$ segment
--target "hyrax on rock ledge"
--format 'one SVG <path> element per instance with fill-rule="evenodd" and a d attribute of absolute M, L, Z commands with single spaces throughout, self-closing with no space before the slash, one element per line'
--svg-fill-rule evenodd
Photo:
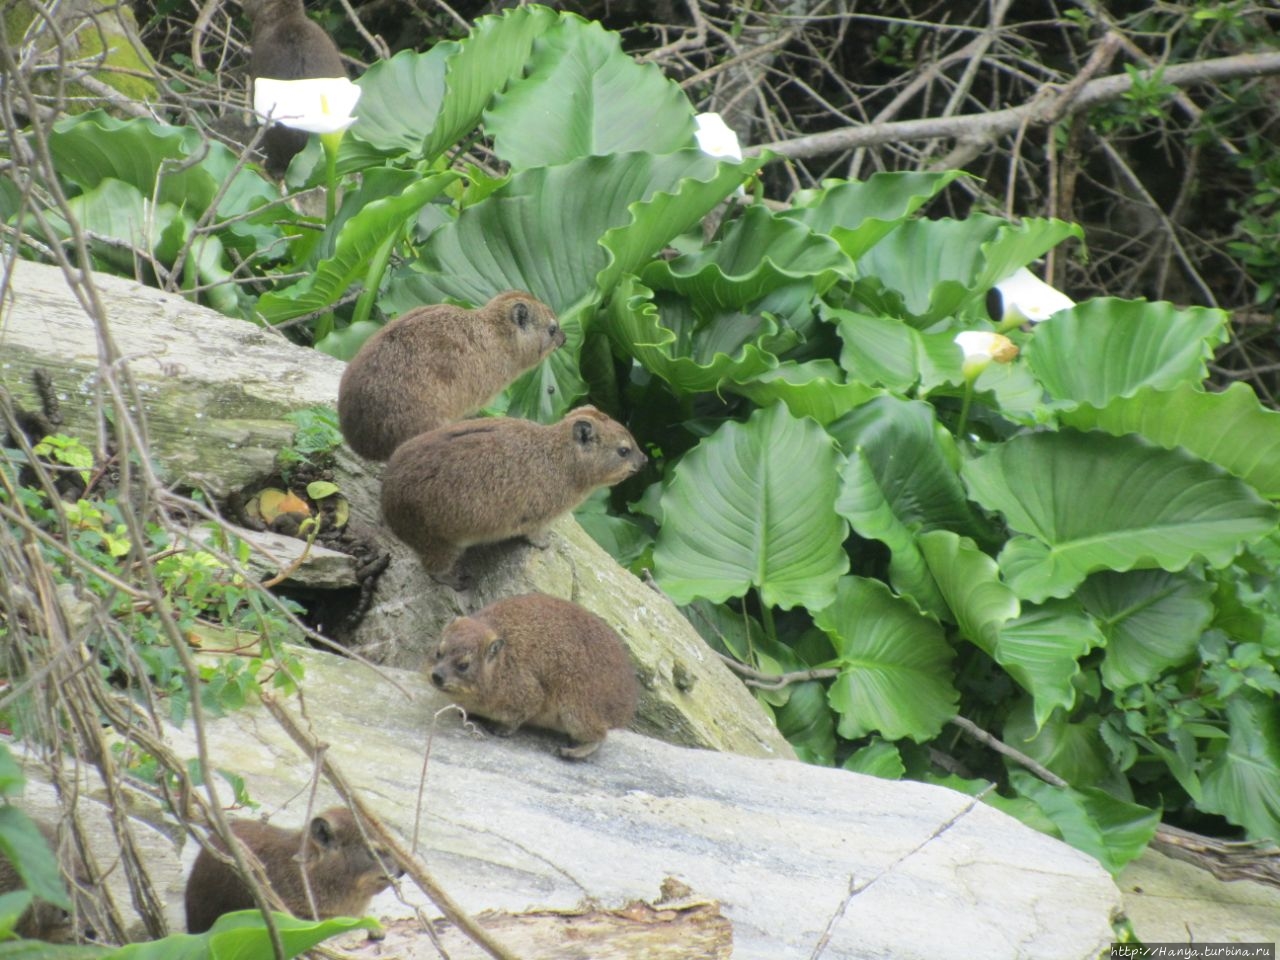
<path fill-rule="evenodd" d="M 291 914 L 301 918 L 313 917 L 307 891 L 309 884 L 318 920 L 339 916 L 361 917 L 373 897 L 391 884 L 388 864 L 367 843 L 353 814 L 345 807 L 333 807 L 314 817 L 304 830 L 290 830 L 253 820 L 239 820 L 231 823 L 231 832 L 261 861 L 271 885 Z M 188 933 L 206 932 L 221 914 L 256 907 L 251 891 L 230 865 L 203 848 L 195 860 L 186 888 L 185 899 Z M 306 880 L 299 858 L 306 838 Z M 215 836 L 212 841 L 221 848 Z"/>
<path fill-rule="evenodd" d="M 570 411 L 560 422 L 550 425 L 503 417 L 466 421 L 414 437 L 397 448 L 383 475 L 382 514 L 393 533 L 417 552 L 428 574 L 458 587 L 460 578 L 449 574 L 467 547 L 523 536 L 539 546 L 545 545 L 545 529 L 553 520 L 580 504 L 593 489 L 618 483 L 640 470 L 647 461 L 627 429 L 593 407 L 586 406 Z"/>
<path fill-rule="evenodd" d="M 373 335 L 349 363 L 340 382 L 338 408 L 340 427 L 347 442 L 356 453 L 370 460 L 387 460 L 404 441 L 473 413 L 525 371 L 529 370 L 566 341 L 553 310 L 525 292 L 511 291 L 497 295 L 481 308 L 470 310 L 447 304 L 423 306 L 410 310 Z"/>
<path fill-rule="evenodd" d="M 467 712 L 491 720 L 500 735 L 508 735 L 527 724 L 567 734 L 572 742 L 558 751 L 562 758 L 581 759 L 596 751 L 611 728 L 627 727 L 634 717 L 638 693 L 635 675 L 623 641 L 602 619 L 574 603 L 541 594 L 531 594 L 499 600 L 472 615 L 455 619 L 445 630 L 428 671 L 432 683 Z"/>

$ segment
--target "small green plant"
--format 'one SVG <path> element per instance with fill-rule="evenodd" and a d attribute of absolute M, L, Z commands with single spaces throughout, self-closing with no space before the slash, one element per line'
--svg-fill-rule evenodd
<path fill-rule="evenodd" d="M 343 442 L 336 411 L 328 406 L 319 405 L 288 413 L 287 418 L 296 428 L 292 442 L 279 452 L 278 459 L 284 471 L 300 464 L 321 466 L 331 459 L 333 453 Z"/>
<path fill-rule="evenodd" d="M 94 454 L 77 439 L 63 434 L 56 434 L 45 437 L 33 447 L 33 454 L 76 469 L 83 483 L 87 486 L 90 480 L 90 471 L 94 465 Z"/>

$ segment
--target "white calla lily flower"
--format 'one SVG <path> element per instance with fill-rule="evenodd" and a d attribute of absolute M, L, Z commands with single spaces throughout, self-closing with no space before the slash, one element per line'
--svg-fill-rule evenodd
<path fill-rule="evenodd" d="M 737 135 L 724 121 L 720 114 L 713 112 L 697 114 L 694 119 L 697 126 L 695 135 L 699 148 L 711 157 L 729 159 L 742 162 L 743 156 Z"/>
<path fill-rule="evenodd" d="M 964 352 L 963 371 L 967 381 L 973 381 L 991 362 L 1010 363 L 1018 354 L 1018 348 L 1009 338 L 995 332 L 970 330 L 959 333 L 954 337 L 954 341 Z"/>
<path fill-rule="evenodd" d="M 284 80 L 261 78 L 254 78 L 254 111 L 263 122 L 272 121 L 293 128 L 316 134 L 333 134 L 343 132 L 354 123 L 356 118 L 351 115 L 361 95 L 361 88 L 345 77 Z"/>
<path fill-rule="evenodd" d="M 1002 327 L 1017 326 L 1024 322 L 1040 323 L 1059 311 L 1073 307 L 1075 303 L 1070 297 L 1038 278 L 1027 267 L 1023 267 L 995 285 L 988 303 L 988 310 L 995 322 Z"/>

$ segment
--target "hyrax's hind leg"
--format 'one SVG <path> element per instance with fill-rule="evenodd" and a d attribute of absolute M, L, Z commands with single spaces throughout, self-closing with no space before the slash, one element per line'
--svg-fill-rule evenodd
<path fill-rule="evenodd" d="M 594 741 L 560 747 L 558 751 L 558 755 L 563 758 L 573 760 L 579 760 L 584 759 L 597 751 L 600 746 L 603 742 L 603 738 Z"/>
<path fill-rule="evenodd" d="M 575 711 L 561 714 L 561 719 L 564 732 L 570 737 L 570 744 L 559 749 L 558 753 L 562 758 L 577 760 L 583 759 L 594 753 L 604 740 L 608 729 L 606 724 L 585 719 Z"/>
<path fill-rule="evenodd" d="M 459 562 L 465 550 L 451 543 L 436 541 L 421 546 L 418 552 L 424 569 L 432 578 L 457 590 L 467 589 L 470 585 L 470 579 L 461 568 Z"/>

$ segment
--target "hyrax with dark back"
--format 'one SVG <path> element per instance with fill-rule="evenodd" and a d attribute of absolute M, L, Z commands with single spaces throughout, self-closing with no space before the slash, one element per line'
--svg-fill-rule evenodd
<path fill-rule="evenodd" d="M 508 735 L 526 724 L 568 734 L 571 744 L 559 749 L 560 757 L 582 759 L 597 750 L 609 729 L 628 726 L 634 717 L 637 701 L 637 681 L 623 641 L 601 618 L 573 603 L 538 593 L 502 599 L 469 616 L 457 618 L 445 629 L 433 660 L 428 666 L 431 682 L 470 714 L 490 719 L 500 735 Z"/>
<path fill-rule="evenodd" d="M 523 536 L 537 545 L 545 545 L 545 529 L 553 520 L 580 504 L 594 488 L 616 484 L 637 472 L 647 461 L 627 429 L 593 407 L 587 406 L 570 411 L 560 422 L 550 425 L 503 417 L 464 421 L 410 439 L 398 448 L 385 469 L 382 487 L 382 515 L 393 533 L 417 552 L 428 574 L 458 587 L 460 578 L 449 574 L 467 547 Z"/>
<path fill-rule="evenodd" d="M 565 342 L 565 335 L 552 309 L 525 292 L 511 291 L 497 295 L 482 307 L 470 310 L 447 304 L 423 306 L 410 310 L 373 335 L 349 363 L 340 382 L 338 408 L 341 431 L 353 451 L 370 460 L 387 460 L 403 442 L 473 413 L 515 379 Z"/>
<path fill-rule="evenodd" d="M 347 77 L 346 71 L 335 43 L 320 25 L 306 16 L 303 0 L 243 0 L 243 6 L 253 25 L 249 66 L 249 77 L 287 80 Z M 273 123 L 264 136 L 263 147 L 267 157 L 267 171 L 277 177 L 283 176 L 292 158 L 307 144 L 307 132 Z"/>
<path fill-rule="evenodd" d="M 362 915 L 373 896 L 390 886 L 391 877 L 381 855 L 369 846 L 352 812 L 344 807 L 333 807 L 314 817 L 304 830 L 290 830 L 249 819 L 232 822 L 231 831 L 261 861 L 271 885 L 291 914 L 303 918 L 313 918 L 312 903 L 308 898 L 309 885 L 317 919 Z M 223 862 L 208 850 L 203 848 L 195 860 L 186 888 L 185 898 L 188 932 L 199 933 L 208 930 L 222 913 L 254 908 L 253 894 L 231 865 Z M 305 845 L 305 863 L 298 861 Z M 224 849 L 215 838 L 210 838 L 218 848 Z"/>

